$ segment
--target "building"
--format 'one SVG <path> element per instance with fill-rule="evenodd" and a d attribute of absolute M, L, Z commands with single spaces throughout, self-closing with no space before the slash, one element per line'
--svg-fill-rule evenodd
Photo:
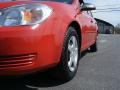
<path fill-rule="evenodd" d="M 113 34 L 114 32 L 114 26 L 111 24 L 105 21 L 95 18 L 95 19 L 97 22 L 98 26 L 98 30 L 100 34 Z"/>

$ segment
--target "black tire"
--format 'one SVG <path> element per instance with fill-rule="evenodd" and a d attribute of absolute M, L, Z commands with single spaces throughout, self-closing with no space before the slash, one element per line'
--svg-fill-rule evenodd
<path fill-rule="evenodd" d="M 90 52 L 97 52 L 98 48 L 97 47 L 97 42 L 94 43 L 94 44 L 90 46 Z"/>
<path fill-rule="evenodd" d="M 69 27 L 69 28 L 65 36 L 64 43 L 61 56 L 61 60 L 57 68 L 56 72 L 57 74 L 56 75 L 57 79 L 64 80 L 64 81 L 68 81 L 72 79 L 75 75 L 77 71 L 78 67 L 78 63 L 80 62 L 78 62 L 80 58 L 80 45 L 78 36 L 76 31 L 73 27 Z M 73 70 L 75 71 L 70 71 L 68 64 L 68 62 L 70 58 L 70 54 L 68 50 L 68 44 L 71 37 L 75 37 L 77 42 L 78 48 L 78 54 L 77 65 L 75 69 Z"/>

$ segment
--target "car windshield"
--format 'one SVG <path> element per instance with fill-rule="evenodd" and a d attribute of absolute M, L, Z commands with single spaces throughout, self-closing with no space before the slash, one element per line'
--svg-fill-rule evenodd
<path fill-rule="evenodd" d="M 36 1 L 53 1 L 66 3 L 71 3 L 73 1 L 71 0 L 33 0 Z M 4 2 L 11 1 L 33 1 L 31 0 L 0 0 L 0 2 Z"/>

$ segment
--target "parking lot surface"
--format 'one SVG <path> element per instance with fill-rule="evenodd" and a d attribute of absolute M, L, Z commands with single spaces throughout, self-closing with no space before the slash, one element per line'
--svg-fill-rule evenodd
<path fill-rule="evenodd" d="M 30 79 L 13 79 L 15 78 L 7 79 L 1 79 L 0 82 L 0 90 L 120 90 L 120 35 L 99 35 L 98 42 L 98 52 L 94 53 L 87 52 L 82 53 L 82 57 L 79 63 L 79 66 L 78 71 L 75 77 L 71 81 L 67 82 L 63 82 L 53 79 L 48 75 L 44 73 L 39 74 L 29 78 Z"/>

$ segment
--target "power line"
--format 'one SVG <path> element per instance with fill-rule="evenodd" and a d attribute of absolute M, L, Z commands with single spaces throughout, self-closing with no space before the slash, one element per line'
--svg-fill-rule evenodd
<path fill-rule="evenodd" d="M 120 5 L 120 4 L 110 4 L 106 5 L 101 5 L 96 7 L 103 7 L 112 6 L 116 6 Z"/>
<path fill-rule="evenodd" d="M 111 10 L 116 9 L 120 9 L 120 7 L 115 7 L 117 8 L 110 8 L 98 9 L 96 10 L 110 10 L 113 9 Z"/>
<path fill-rule="evenodd" d="M 120 4 L 110 4 L 106 5 L 101 5 L 96 7 L 99 7 L 99 9 L 98 9 L 92 13 L 106 12 L 120 12 Z M 100 8 L 101 6 L 103 8 Z M 112 7 L 113 6 L 115 7 Z"/>
<path fill-rule="evenodd" d="M 96 11 L 92 13 L 95 13 L 106 12 L 120 12 L 120 8 L 119 10 L 108 10 L 110 11 L 105 10 L 101 11 Z"/>
<path fill-rule="evenodd" d="M 113 11 L 119 12 L 120 11 L 120 7 L 115 7 L 117 8 L 110 8 L 98 9 L 92 13 L 103 12 L 115 12 Z"/>

